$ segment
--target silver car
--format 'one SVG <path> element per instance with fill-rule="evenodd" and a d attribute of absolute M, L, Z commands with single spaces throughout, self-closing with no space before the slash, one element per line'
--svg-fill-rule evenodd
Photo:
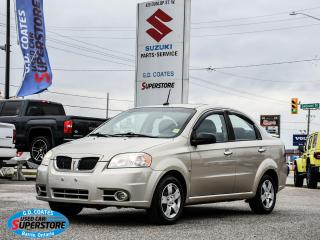
<path fill-rule="evenodd" d="M 200 105 L 169 105 L 137 108 L 121 113 L 98 128 L 86 137 L 57 147 L 47 153 L 38 169 L 36 183 L 37 199 L 47 201 L 52 209 L 69 216 L 76 215 L 85 207 L 100 209 L 110 206 L 139 208 L 146 209 L 151 219 L 157 223 L 164 224 L 174 223 L 181 215 L 184 206 L 189 205 L 246 199 L 253 212 L 260 214 L 269 214 L 275 206 L 277 192 L 284 188 L 287 174 L 284 146 L 280 140 L 272 137 L 247 116 L 236 110 Z"/>

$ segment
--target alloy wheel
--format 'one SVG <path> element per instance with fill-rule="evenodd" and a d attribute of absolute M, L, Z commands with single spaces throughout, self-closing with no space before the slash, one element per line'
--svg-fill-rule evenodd
<path fill-rule="evenodd" d="M 265 180 L 262 185 L 261 188 L 261 200 L 264 207 L 264 208 L 268 209 L 272 207 L 275 198 L 275 194 L 273 185 L 270 180 Z"/>
<path fill-rule="evenodd" d="M 41 139 L 37 139 L 33 144 L 31 149 L 31 153 L 33 158 L 36 162 L 41 162 L 46 153 L 47 153 L 48 149 L 47 143 L 43 140 Z"/>
<path fill-rule="evenodd" d="M 170 183 L 163 189 L 161 197 L 161 205 L 163 214 L 168 218 L 171 219 L 173 218 L 178 214 L 181 207 L 181 194 L 177 185 L 173 184 L 174 183 Z"/>

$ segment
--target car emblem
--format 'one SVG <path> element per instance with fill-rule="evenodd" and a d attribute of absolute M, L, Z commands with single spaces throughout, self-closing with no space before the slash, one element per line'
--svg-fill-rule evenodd
<path fill-rule="evenodd" d="M 81 160 L 77 159 L 73 159 L 72 165 L 72 169 L 73 171 L 77 171 L 78 169 L 79 161 Z"/>

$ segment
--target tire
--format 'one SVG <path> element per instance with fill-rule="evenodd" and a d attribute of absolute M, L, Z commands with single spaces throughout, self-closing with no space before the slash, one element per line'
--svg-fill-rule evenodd
<path fill-rule="evenodd" d="M 73 217 L 77 215 L 83 210 L 83 206 L 76 204 L 59 203 L 57 202 L 49 202 L 50 209 L 54 211 L 56 211 L 68 217 Z"/>
<path fill-rule="evenodd" d="M 147 211 L 150 219 L 153 223 L 158 224 L 166 225 L 175 223 L 178 220 L 182 213 L 185 202 L 185 194 L 180 181 L 173 176 L 165 176 L 159 183 L 154 193 L 152 201 L 151 206 Z"/>
<path fill-rule="evenodd" d="M 31 161 L 36 164 L 40 165 L 44 156 L 52 147 L 51 141 L 50 140 L 48 136 L 38 136 L 33 139 L 30 145 L 30 151 Z"/>
<path fill-rule="evenodd" d="M 273 178 L 268 175 L 264 175 L 260 181 L 256 192 L 256 196 L 252 199 L 249 200 L 249 205 L 252 211 L 257 214 L 269 214 L 273 211 L 276 201 L 276 187 Z"/>
<path fill-rule="evenodd" d="M 308 166 L 307 169 L 307 187 L 310 189 L 316 189 L 317 187 L 317 181 L 316 176 L 314 172 L 312 167 L 310 166 Z"/>
<path fill-rule="evenodd" d="M 294 186 L 297 187 L 303 187 L 303 185 L 304 177 L 300 174 L 299 173 L 297 169 L 297 167 L 295 164 L 294 175 Z"/>

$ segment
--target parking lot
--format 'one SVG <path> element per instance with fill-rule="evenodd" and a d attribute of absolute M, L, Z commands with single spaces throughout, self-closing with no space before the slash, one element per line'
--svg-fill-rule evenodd
<path fill-rule="evenodd" d="M 319 226 L 320 218 L 320 189 L 313 190 L 288 187 L 279 193 L 276 208 L 272 214 L 265 216 L 253 214 L 246 203 L 242 201 L 194 206 L 186 208 L 182 218 L 177 224 L 170 226 L 156 226 L 150 225 L 144 210 L 108 208 L 100 211 L 92 210 L 85 210 L 75 219 L 71 220 L 71 227 L 64 234 L 59 235 L 59 239 L 78 239 L 185 239 L 298 239 L 320 239 L 320 230 Z M 47 203 L 35 199 L 34 181 L 20 182 L 14 182 L 2 179 L 0 181 L 0 194 L 1 224 L 0 239 L 21 239 L 6 229 L 6 222 L 9 216 L 18 211 L 31 208 L 48 208 Z M 289 177 L 288 183 L 292 182 L 292 177 Z"/>

